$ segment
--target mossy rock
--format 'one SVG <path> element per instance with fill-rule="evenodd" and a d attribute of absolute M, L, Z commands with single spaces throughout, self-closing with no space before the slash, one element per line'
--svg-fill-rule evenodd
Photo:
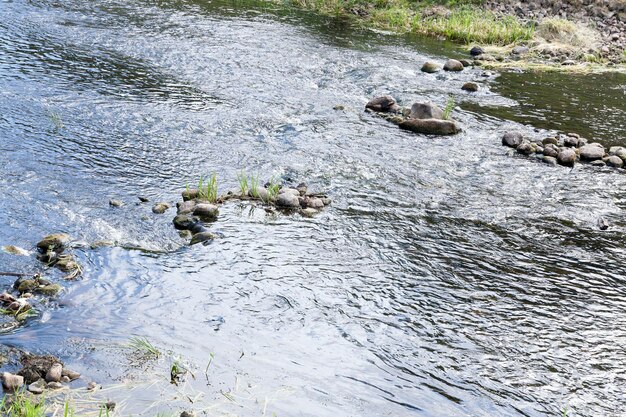
<path fill-rule="evenodd" d="M 70 239 L 69 235 L 62 233 L 58 234 L 54 234 L 44 237 L 41 241 L 37 243 L 37 248 L 42 252 L 46 252 L 51 250 L 59 252 L 63 249 Z"/>

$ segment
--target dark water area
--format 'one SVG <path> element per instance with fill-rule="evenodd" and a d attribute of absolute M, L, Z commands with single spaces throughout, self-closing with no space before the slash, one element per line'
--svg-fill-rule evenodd
<path fill-rule="evenodd" d="M 118 415 L 148 415 L 194 407 L 205 415 L 350 416 L 562 416 L 619 416 L 626 407 L 626 268 L 624 264 L 626 178 L 622 171 L 579 165 L 573 169 L 548 166 L 524 157 L 511 157 L 500 144 L 501 132 L 517 128 L 534 137 L 569 130 L 607 144 L 626 144 L 625 75 L 490 74 L 478 68 L 459 73 L 423 74 L 419 69 L 425 60 L 461 54 L 457 48 L 434 40 L 357 29 L 343 22 L 264 3 L 216 1 L 14 1 L 0 1 L 0 243 L 32 250 L 27 258 L 0 252 L 0 271 L 39 272 L 66 287 L 60 297 L 37 306 L 38 316 L 0 338 L 1 344 L 59 356 L 86 378 L 72 385 L 79 389 L 92 379 L 110 388 L 104 393 L 118 402 Z M 236 187 L 240 170 L 266 178 L 288 177 L 329 194 L 334 204 L 313 218 L 264 212 L 247 204 L 225 203 L 212 227 L 221 237 L 208 246 L 190 246 L 172 227 L 173 210 L 157 216 L 137 196 L 174 203 L 186 186 L 215 171 L 222 192 Z M 429 99 L 443 106 L 452 94 L 459 105 L 452 114 L 465 129 L 453 138 L 433 138 L 400 131 L 396 126 L 362 111 L 367 100 L 378 94 L 392 94 L 403 104 Z M 117 246 L 74 250 L 84 272 L 78 280 L 65 282 L 60 271 L 46 268 L 34 258 L 34 245 L 43 235 L 63 231 L 79 242 L 115 241 Z M 167 353 L 161 360 L 136 365 L 122 347 L 132 335 L 144 336 Z M 182 394 L 168 382 L 169 358 L 180 357 L 194 372 Z M 477 81 L 483 88 L 473 96 L 459 90 L 466 81 Z M 600 215 L 612 223 L 608 231 L 597 230 Z M 108 207 L 110 197 L 126 202 L 121 208 Z M 212 354 L 208 383 L 203 375 Z M 0 277 L 7 290 L 13 279 Z"/>

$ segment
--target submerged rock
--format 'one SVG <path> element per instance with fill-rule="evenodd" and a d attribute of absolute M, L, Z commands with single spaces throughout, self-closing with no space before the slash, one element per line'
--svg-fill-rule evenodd
<path fill-rule="evenodd" d="M 477 92 L 479 89 L 479 85 L 473 82 L 467 82 L 462 86 L 462 90 L 470 92 Z"/>
<path fill-rule="evenodd" d="M 427 119 L 408 119 L 398 125 L 401 129 L 408 130 L 417 133 L 433 135 L 453 135 L 461 131 L 460 129 L 454 121 L 449 120 Z"/>
<path fill-rule="evenodd" d="M 70 239 L 69 235 L 62 233 L 49 235 L 45 237 L 40 241 L 36 245 L 39 251 L 43 253 L 50 251 L 62 252 L 65 246 L 66 246 Z"/>
<path fill-rule="evenodd" d="M 518 132 L 514 131 L 512 132 L 508 132 L 503 135 L 502 140 L 502 144 L 509 147 L 516 148 L 521 144 L 523 140 L 523 136 L 521 132 Z"/>
<path fill-rule="evenodd" d="M 46 388 L 46 384 L 44 380 L 40 379 L 28 385 L 28 391 L 34 394 L 42 394 Z"/>
<path fill-rule="evenodd" d="M 600 217 L 597 222 L 600 230 L 607 230 L 609 227 L 609 223 L 607 219 L 603 217 Z"/>
<path fill-rule="evenodd" d="M 24 385 L 24 379 L 22 376 L 13 374 L 8 372 L 3 372 L 1 375 L 3 390 L 11 392 L 15 391 Z"/>
<path fill-rule="evenodd" d="M 69 255 L 61 255 L 58 259 L 54 266 L 65 272 L 71 272 L 81 268 L 75 260 L 73 256 Z"/>
<path fill-rule="evenodd" d="M 577 157 L 576 153 L 573 149 L 569 148 L 565 148 L 560 150 L 557 156 L 557 160 L 559 164 L 566 166 L 572 166 L 575 164 Z"/>
<path fill-rule="evenodd" d="M 557 160 L 555 157 L 549 156 L 543 156 L 542 161 L 542 162 L 546 163 L 550 165 L 556 166 L 557 164 Z"/>
<path fill-rule="evenodd" d="M 580 148 L 580 160 L 591 161 L 601 159 L 604 157 L 605 151 L 603 146 L 597 143 L 592 143 L 584 146 Z"/>
<path fill-rule="evenodd" d="M 464 68 L 463 64 L 459 61 L 454 59 L 448 59 L 444 65 L 443 69 L 446 71 L 453 71 L 455 72 L 462 71 Z"/>
<path fill-rule="evenodd" d="M 2 246 L 2 250 L 7 253 L 9 254 L 21 256 L 28 256 L 31 254 L 26 250 L 13 245 L 5 245 L 7 246 Z"/>
<path fill-rule="evenodd" d="M 110 199 L 109 201 L 109 205 L 113 207 L 120 207 L 124 204 L 123 203 L 121 200 L 117 199 Z"/>
<path fill-rule="evenodd" d="M 162 214 L 170 208 L 170 206 L 168 203 L 164 202 L 158 202 L 160 203 L 156 203 L 152 208 L 152 212 L 156 214 Z"/>
<path fill-rule="evenodd" d="M 204 232 L 197 233 L 192 236 L 191 240 L 190 245 L 194 245 L 200 243 L 202 243 L 208 241 L 213 240 L 218 236 L 213 233 L 208 231 L 202 231 Z"/>
<path fill-rule="evenodd" d="M 64 388 L 63 384 L 57 381 L 50 381 L 52 382 L 48 382 L 46 386 L 49 389 L 55 390 Z"/>
<path fill-rule="evenodd" d="M 139 201 L 143 203 L 149 202 L 150 201 L 148 197 L 144 196 L 138 196 Z"/>
<path fill-rule="evenodd" d="M 440 71 L 441 67 L 437 64 L 431 61 L 427 61 L 429 62 L 424 63 L 421 69 L 422 72 L 431 73 L 435 73 Z"/>
<path fill-rule="evenodd" d="M 312 208 L 305 208 L 300 211 L 300 214 L 304 217 L 312 217 L 319 213 L 320 212 L 316 209 Z"/>
<path fill-rule="evenodd" d="M 378 112 L 396 112 L 400 110 L 400 108 L 397 104 L 394 98 L 388 95 L 379 97 L 373 99 L 368 102 L 365 107 L 368 109 Z"/>
<path fill-rule="evenodd" d="M 412 105 L 410 113 L 408 118 L 417 119 L 443 119 L 443 112 L 438 106 L 431 102 L 417 102 Z"/>

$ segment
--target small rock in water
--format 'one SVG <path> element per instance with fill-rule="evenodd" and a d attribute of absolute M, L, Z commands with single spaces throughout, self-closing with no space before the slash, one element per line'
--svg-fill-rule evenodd
<path fill-rule="evenodd" d="M 124 203 L 120 200 L 116 199 L 110 199 L 109 201 L 109 205 L 113 207 L 121 207 L 123 204 Z"/>
<path fill-rule="evenodd" d="M 523 140 L 521 144 L 516 148 L 517 152 L 526 155 L 533 153 L 533 148 L 531 142 L 527 140 Z"/>
<path fill-rule="evenodd" d="M 608 157 L 605 163 L 609 166 L 617 168 L 621 168 L 624 164 L 623 160 L 619 157 L 615 155 L 611 155 L 613 156 Z"/>
<path fill-rule="evenodd" d="M 598 226 L 600 230 L 607 230 L 609 227 L 609 223 L 607 219 L 603 217 L 600 217 L 598 220 Z"/>
<path fill-rule="evenodd" d="M 525 54 L 529 52 L 529 48 L 525 46 L 517 46 L 512 49 L 511 53 L 515 55 L 521 55 Z"/>
<path fill-rule="evenodd" d="M 468 67 L 472 66 L 472 63 L 468 60 L 464 59 L 460 59 L 459 62 L 461 62 L 461 63 L 464 67 Z"/>
<path fill-rule="evenodd" d="M 188 201 L 178 202 L 177 205 L 177 214 L 186 214 L 193 213 L 196 203 L 194 200 L 186 200 Z"/>
<path fill-rule="evenodd" d="M 513 131 L 515 132 L 508 132 L 503 135 L 502 140 L 502 144 L 509 147 L 516 148 L 521 144 L 523 140 L 523 136 L 522 133 Z"/>
<path fill-rule="evenodd" d="M 576 153 L 573 149 L 569 148 L 564 148 L 558 153 L 557 158 L 558 163 L 565 166 L 573 166 L 575 162 L 577 157 Z"/>
<path fill-rule="evenodd" d="M 427 61 L 429 62 L 424 63 L 421 69 L 422 72 L 431 73 L 435 73 L 440 71 L 441 67 L 437 64 L 431 61 Z"/>
<path fill-rule="evenodd" d="M 567 147 L 578 147 L 579 145 L 579 139 L 578 137 L 570 136 L 566 136 L 563 141 L 563 145 Z"/>
<path fill-rule="evenodd" d="M 168 203 L 164 202 L 158 202 L 160 203 L 156 203 L 152 208 L 152 212 L 156 214 L 162 214 L 167 210 L 171 207 L 170 206 Z"/>
<path fill-rule="evenodd" d="M 60 389 L 64 388 L 63 384 L 62 384 L 59 382 L 52 381 L 47 384 L 47 388 L 50 389 L 57 390 L 55 389 Z"/>
<path fill-rule="evenodd" d="M 180 414 L 180 417 L 196 417 L 196 414 L 192 412 L 184 411 Z"/>
<path fill-rule="evenodd" d="M 285 208 L 300 208 L 299 193 L 296 196 L 292 193 L 280 193 L 276 201 L 277 206 Z"/>
<path fill-rule="evenodd" d="M 319 213 L 319 211 L 313 208 L 305 208 L 300 211 L 300 214 L 304 217 L 312 217 Z"/>
<path fill-rule="evenodd" d="M 451 71 L 455 72 L 462 71 L 464 68 L 463 64 L 459 61 L 454 59 L 449 59 L 444 65 L 443 69 L 446 71 Z"/>
<path fill-rule="evenodd" d="M 61 364 L 55 362 L 46 374 L 45 378 L 46 382 L 59 382 L 61 378 L 63 368 Z"/>
<path fill-rule="evenodd" d="M 307 190 L 307 185 L 304 183 L 299 183 L 296 188 L 299 192 L 301 196 L 304 196 L 306 194 Z"/>
<path fill-rule="evenodd" d="M 9 254 L 21 256 L 29 256 L 30 253 L 26 250 L 12 245 L 5 245 L 7 246 L 2 246 L 2 250 L 7 253 Z"/>
<path fill-rule="evenodd" d="M 552 144 L 550 145 L 558 145 L 558 139 L 554 137 L 543 138 L 542 143 L 545 146 Z"/>
<path fill-rule="evenodd" d="M 213 240 L 217 237 L 214 233 L 208 231 L 204 231 L 204 232 L 197 233 L 193 235 L 191 240 L 190 245 L 194 245 L 200 243 Z"/>
<path fill-rule="evenodd" d="M 379 97 L 373 99 L 368 102 L 365 107 L 368 109 L 378 112 L 396 112 L 400 110 L 400 108 L 397 104 L 394 98 L 388 95 Z"/>
<path fill-rule="evenodd" d="M 193 234 L 195 234 L 204 232 L 208 230 L 201 222 L 197 222 L 189 231 Z"/>
<path fill-rule="evenodd" d="M 596 160 L 594 160 L 590 162 L 591 167 L 592 166 L 599 167 L 604 167 L 607 165 L 606 162 L 600 159 Z"/>
<path fill-rule="evenodd" d="M 71 379 L 70 378 L 66 376 L 62 376 L 60 380 L 61 383 L 67 383 L 71 382 Z"/>
<path fill-rule="evenodd" d="M 477 56 L 481 55 L 485 53 L 484 49 L 479 46 L 475 46 L 470 49 L 470 55 L 474 57 Z"/>
<path fill-rule="evenodd" d="M 325 197 L 321 199 L 325 206 L 326 206 L 330 205 L 332 202 L 331 198 Z"/>
<path fill-rule="evenodd" d="M 198 197 L 199 193 L 197 189 L 190 189 L 186 190 L 181 193 L 183 200 L 183 201 L 187 201 L 192 200 Z"/>
<path fill-rule="evenodd" d="M 42 394 L 46 387 L 46 383 L 43 379 L 39 379 L 28 386 L 28 391 L 34 394 Z"/>
<path fill-rule="evenodd" d="M 542 159 L 543 162 L 548 164 L 551 165 L 556 166 L 557 164 L 557 160 L 555 157 L 549 156 L 544 156 Z"/>
<path fill-rule="evenodd" d="M 97 383 L 92 381 L 88 383 L 86 388 L 87 388 L 88 391 L 93 391 L 97 389 L 98 387 Z"/>
<path fill-rule="evenodd" d="M 425 119 L 408 119 L 398 125 L 402 129 L 412 131 L 416 133 L 435 135 L 453 135 L 457 133 L 461 130 L 455 122 L 451 120 Z"/>
<path fill-rule="evenodd" d="M 287 187 L 285 188 L 280 189 L 279 194 L 288 194 L 292 195 L 297 196 L 297 197 L 301 195 L 299 190 L 298 189 L 290 188 Z"/>
<path fill-rule="evenodd" d="M 475 92 L 479 90 L 479 88 L 478 84 L 471 82 L 467 82 L 462 86 L 462 90 L 471 92 Z"/>
<path fill-rule="evenodd" d="M 323 201 L 319 198 L 307 198 L 305 201 L 306 206 L 310 208 L 316 209 L 320 209 L 324 207 L 324 205 Z"/>
<path fill-rule="evenodd" d="M 218 208 L 216 205 L 208 203 L 200 203 L 195 206 L 194 211 L 194 215 L 200 217 L 205 220 L 216 220 L 218 216 L 219 212 Z"/>
<path fill-rule="evenodd" d="M 443 112 L 438 106 L 431 102 L 417 102 L 412 105 L 410 115 L 409 113 L 409 118 L 416 119 L 443 119 Z"/>
<path fill-rule="evenodd" d="M 112 401 L 109 401 L 104 404 L 105 408 L 110 411 L 114 410 L 116 406 L 116 403 Z"/>
<path fill-rule="evenodd" d="M 552 157 L 556 158 L 557 157 L 559 152 L 559 148 L 556 145 L 552 144 L 548 144 L 544 147 L 543 151 L 543 155 Z"/>
<path fill-rule="evenodd" d="M 13 374 L 8 372 L 1 373 L 2 384 L 5 391 L 9 391 L 11 392 L 16 390 L 20 388 L 24 383 L 24 379 L 22 376 Z"/>
<path fill-rule="evenodd" d="M 185 214 L 180 214 L 182 215 L 177 215 L 173 220 L 174 225 L 176 229 L 181 230 L 187 230 L 197 223 L 197 219 L 189 215 Z"/>
<path fill-rule="evenodd" d="M 138 198 L 142 203 L 149 202 L 149 198 L 145 196 L 138 196 Z"/>

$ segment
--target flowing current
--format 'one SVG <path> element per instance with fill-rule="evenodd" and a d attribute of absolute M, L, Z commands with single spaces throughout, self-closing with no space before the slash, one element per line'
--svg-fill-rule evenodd
<path fill-rule="evenodd" d="M 457 73 L 424 74 L 418 71 L 424 61 L 465 54 L 444 42 L 357 29 L 347 23 L 266 3 L 243 1 L 0 0 L 0 245 L 15 245 L 33 251 L 27 258 L 0 253 L 0 271 L 41 272 L 66 288 L 58 298 L 43 303 L 25 325 L 0 336 L 2 345 L 57 355 L 86 378 L 72 385 L 82 390 L 87 379 L 101 383 L 120 415 L 154 415 L 194 408 L 208 415 L 275 416 L 561 416 L 620 416 L 626 408 L 626 291 L 625 240 L 626 178 L 622 171 L 581 165 L 574 168 L 552 167 L 528 158 L 509 155 L 499 142 L 503 131 L 517 128 L 533 138 L 569 130 L 608 145 L 626 145 L 626 75 L 496 74 L 476 68 Z M 221 192 L 236 188 L 239 172 L 302 182 L 332 197 L 333 204 L 314 218 L 270 213 L 248 204 L 226 203 L 211 228 L 220 235 L 211 245 L 191 245 L 172 228 L 173 209 L 156 216 L 137 196 L 175 203 L 186 186 L 215 171 Z M 452 95 L 459 106 L 452 112 L 465 131 L 451 138 L 434 138 L 408 133 L 362 110 L 370 97 L 391 93 L 403 105 L 430 99 L 442 107 Z M 60 271 L 45 268 L 34 257 L 34 245 L 44 234 L 66 232 L 79 242 L 114 241 L 115 246 L 74 250 L 84 272 L 78 280 L 65 282 Z M 146 337 L 165 354 L 156 361 L 135 361 L 123 346 L 134 335 Z M 170 358 L 178 358 L 193 372 L 182 387 L 168 384 Z M 468 80 L 481 84 L 474 96 L 459 89 Z M 600 216 L 611 224 L 605 232 L 596 227 Z M 111 197 L 125 201 L 124 207 L 109 207 Z M 5 290 L 13 284 L 11 277 L 0 277 Z"/>

